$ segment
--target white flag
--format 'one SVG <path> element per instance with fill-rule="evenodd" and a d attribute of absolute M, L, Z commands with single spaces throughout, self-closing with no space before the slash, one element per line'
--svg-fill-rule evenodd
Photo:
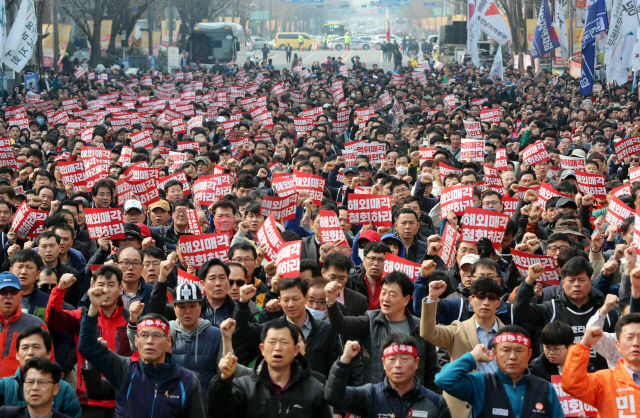
<path fill-rule="evenodd" d="M 477 12 L 476 14 L 480 30 L 495 40 L 497 43 L 502 44 L 506 43 L 510 38 L 510 31 L 500 14 L 499 10 L 493 0 L 478 0 L 476 4 L 477 8 Z"/>
<path fill-rule="evenodd" d="M 468 32 L 467 37 L 467 52 L 471 57 L 473 65 L 477 68 L 480 66 L 479 61 L 479 55 L 477 45 L 480 38 L 480 29 L 478 24 L 477 15 L 477 11 L 474 0 L 468 0 L 468 10 L 467 22 L 468 20 L 467 28 Z"/>
<path fill-rule="evenodd" d="M 8 66 L 13 70 L 17 72 L 21 71 L 27 63 L 32 57 L 37 40 L 37 23 L 35 9 L 33 0 L 22 0 L 21 4 L 10 32 L 5 45 L 4 64 Z"/>
<path fill-rule="evenodd" d="M 495 82 L 497 78 L 503 79 L 503 67 L 502 62 L 501 45 L 498 45 L 494 61 L 491 68 L 490 73 L 490 78 Z"/>
<path fill-rule="evenodd" d="M 2 61 L 2 57 L 4 57 L 6 37 L 6 7 L 5 0 L 0 0 L 0 9 L 1 7 L 0 16 L 1 21 L 0 24 L 0 64 Z"/>
<path fill-rule="evenodd" d="M 608 81 L 616 79 L 622 74 L 623 70 L 622 66 L 623 52 L 623 38 L 638 27 L 638 20 L 635 2 L 631 2 L 632 7 L 627 7 L 627 0 L 613 0 L 611 15 L 617 18 L 612 18 L 609 27 L 607 40 L 605 48 L 606 77 Z"/>
<path fill-rule="evenodd" d="M 635 72 L 640 71 L 640 31 L 636 31 L 637 33 L 632 54 L 632 70 Z"/>
<path fill-rule="evenodd" d="M 552 26 L 558 29 L 557 34 L 559 38 L 560 42 L 561 56 L 561 61 L 564 63 L 569 57 L 569 51 L 567 33 L 567 29 L 563 11 L 562 4 L 559 0 L 555 0 L 555 7 L 554 20 Z"/>

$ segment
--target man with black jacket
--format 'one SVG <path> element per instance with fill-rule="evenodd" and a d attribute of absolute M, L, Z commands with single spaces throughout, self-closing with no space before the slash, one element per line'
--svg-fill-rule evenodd
<path fill-rule="evenodd" d="M 401 272 L 393 272 L 384 277 L 380 294 L 380 309 L 368 311 L 365 315 L 356 317 L 344 317 L 336 303 L 337 295 L 342 291 L 342 285 L 338 282 L 330 282 L 325 286 L 326 299 L 331 327 L 345 339 L 359 341 L 368 357 L 363 359 L 364 365 L 362 383 L 375 383 L 383 382 L 384 372 L 383 364 L 380 360 L 383 354 L 382 344 L 385 337 L 390 334 L 400 332 L 408 334 L 415 338 L 419 362 L 416 374 L 426 387 L 434 391 L 440 392 L 434 382 L 435 374 L 439 371 L 435 346 L 420 337 L 420 319 L 412 315 L 407 307 L 413 293 L 413 284 L 407 275 Z"/>
<path fill-rule="evenodd" d="M 60 262 L 59 258 L 61 237 L 49 231 L 40 234 L 37 240 L 38 249 L 38 253 L 42 258 L 45 266 L 52 268 L 56 275 L 58 282 L 64 274 L 71 274 L 77 279 L 65 294 L 64 301 L 75 307 L 79 306 L 79 303 L 84 293 L 81 277 L 78 271 Z"/>

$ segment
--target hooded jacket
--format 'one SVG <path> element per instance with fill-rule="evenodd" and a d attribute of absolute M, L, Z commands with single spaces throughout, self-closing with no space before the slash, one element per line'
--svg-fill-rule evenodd
<path fill-rule="evenodd" d="M 0 315 L 0 352 L 2 355 L 0 358 L 0 377 L 8 377 L 13 375 L 19 366 L 15 341 L 19 333 L 29 326 L 39 326 L 48 331 L 47 325 L 41 320 L 35 316 L 25 313 L 19 307 L 10 319 L 5 319 Z M 52 353 L 52 361 L 54 353 Z"/>
<path fill-rule="evenodd" d="M 392 239 L 396 242 L 399 247 L 399 250 L 398 257 L 405 258 L 406 251 L 405 247 L 403 243 L 398 236 L 390 233 L 385 235 L 381 238 L 382 243 L 383 242 L 387 239 Z"/>

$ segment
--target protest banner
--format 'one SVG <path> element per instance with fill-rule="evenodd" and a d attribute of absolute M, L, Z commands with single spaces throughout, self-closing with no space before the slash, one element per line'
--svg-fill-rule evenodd
<path fill-rule="evenodd" d="M 117 205 L 122 207 L 126 201 L 130 198 L 131 188 L 129 182 L 125 179 L 119 179 L 117 186 Z"/>
<path fill-rule="evenodd" d="M 630 184 L 626 184 L 618 187 L 612 190 L 611 192 L 613 196 L 619 197 L 623 195 L 627 195 L 631 196 L 631 186 Z"/>
<path fill-rule="evenodd" d="M 622 161 L 626 158 L 633 155 L 640 153 L 640 136 L 633 136 L 621 140 L 614 144 L 616 156 L 618 161 Z"/>
<path fill-rule="evenodd" d="M 444 180 L 446 176 L 452 173 L 454 174 L 458 174 L 458 175 L 462 173 L 462 170 L 449 166 L 445 164 L 440 161 L 437 161 L 438 165 L 438 169 L 440 177 L 440 179 L 444 184 Z"/>
<path fill-rule="evenodd" d="M 188 224 L 189 232 L 194 235 L 202 235 L 202 233 L 198 218 L 197 213 L 194 209 L 187 208 L 186 211 L 186 215 L 188 222 Z"/>
<path fill-rule="evenodd" d="M 139 165 L 136 164 L 129 167 L 125 172 L 125 178 L 130 181 L 134 181 L 145 180 L 153 179 L 158 180 L 160 175 L 160 169 L 158 168 L 146 167 L 147 163 L 143 161 L 143 164 Z"/>
<path fill-rule="evenodd" d="M 467 207 L 473 207 L 473 191 L 474 187 L 471 185 L 455 185 L 455 186 L 443 188 L 441 192 L 440 205 L 440 211 L 441 219 L 446 219 L 450 211 L 454 211 L 457 216 L 462 216 Z"/>
<path fill-rule="evenodd" d="M 382 163 L 385 159 L 386 155 L 386 144 L 377 144 L 362 144 L 360 147 L 360 153 L 368 156 L 370 163 L 374 164 L 378 163 Z"/>
<path fill-rule="evenodd" d="M 596 198 L 602 199 L 606 199 L 607 192 L 606 191 L 606 183 L 605 176 L 603 175 L 588 174 L 588 173 L 580 171 L 575 172 L 579 190 L 583 195 L 591 194 Z"/>
<path fill-rule="evenodd" d="M 233 180 L 230 174 L 213 174 L 211 175 L 203 176 L 194 182 L 194 198 L 204 205 L 208 206 L 214 204 L 216 197 L 220 198 L 231 193 Z"/>
<path fill-rule="evenodd" d="M 192 275 L 179 268 L 177 270 L 177 285 L 179 286 L 182 284 L 188 284 L 186 283 L 194 284 L 198 286 L 203 293 L 204 289 L 198 276 Z"/>
<path fill-rule="evenodd" d="M 496 123 L 496 124 L 500 123 L 500 118 L 499 109 L 489 108 L 485 108 L 480 111 L 480 117 L 482 122 Z"/>
<path fill-rule="evenodd" d="M 381 195 L 353 194 L 349 195 L 348 208 L 348 218 L 350 224 L 367 225 L 371 223 L 375 226 L 392 227 L 391 202 L 391 196 Z"/>
<path fill-rule="evenodd" d="M 279 222 L 294 219 L 296 218 L 296 210 L 298 195 L 296 191 L 296 193 L 283 197 L 264 196 L 261 204 L 260 213 L 261 215 L 266 216 L 273 215 L 275 220 Z"/>
<path fill-rule="evenodd" d="M 446 266 L 447 270 L 451 270 L 455 264 L 456 258 L 456 245 L 458 238 L 459 234 L 454 227 L 453 227 L 448 222 L 445 227 L 441 241 L 441 248 L 438 255 L 443 262 Z"/>
<path fill-rule="evenodd" d="M 265 257 L 265 259 L 269 262 L 277 260 L 278 251 L 284 243 L 279 232 L 274 215 L 271 213 L 266 218 L 262 226 L 258 229 L 257 233 L 258 243 L 263 246 Z"/>
<path fill-rule="evenodd" d="M 536 192 L 536 197 L 538 193 L 541 187 L 542 186 L 531 187 L 527 187 L 519 186 L 518 189 L 518 197 L 520 200 L 524 199 L 524 197 L 526 193 L 528 190 L 532 190 Z"/>
<path fill-rule="evenodd" d="M 410 261 L 401 257 L 394 255 L 390 253 L 385 253 L 385 258 L 383 270 L 383 276 L 396 271 L 405 273 L 414 282 L 420 274 L 421 269 L 421 265 Z"/>
<path fill-rule="evenodd" d="M 277 267 L 277 273 L 281 275 L 282 278 L 299 276 L 300 272 L 301 248 L 302 241 L 298 240 L 285 243 L 278 249 L 276 261 Z"/>
<path fill-rule="evenodd" d="M 437 148 L 436 148 L 419 147 L 419 151 L 421 156 L 420 160 L 420 164 L 422 167 L 422 165 L 425 161 L 429 161 L 433 160 L 433 157 L 434 153 L 439 149 Z"/>
<path fill-rule="evenodd" d="M 152 178 L 147 180 L 132 181 L 128 180 L 131 190 L 138 199 L 142 205 L 149 205 L 159 200 L 159 190 L 157 186 L 157 179 Z"/>
<path fill-rule="evenodd" d="M 640 209 L 636 207 L 636 211 L 634 219 L 634 231 L 633 244 L 637 254 L 640 255 Z"/>
<path fill-rule="evenodd" d="M 63 161 L 59 161 L 58 166 L 61 177 L 63 184 L 72 183 L 74 187 L 74 191 L 78 190 L 82 186 L 86 186 L 87 182 L 85 176 L 85 170 L 84 165 L 82 161 L 71 161 L 67 162 Z"/>
<path fill-rule="evenodd" d="M 547 152 L 543 141 L 537 141 L 537 142 L 526 147 L 523 152 L 523 164 L 532 167 L 537 164 L 544 163 L 542 162 L 550 161 L 550 158 Z"/>
<path fill-rule="evenodd" d="M 503 211 L 502 213 L 511 217 L 515 212 L 517 205 L 520 201 L 520 200 L 521 199 L 508 197 L 507 195 L 503 195 L 502 197 Z"/>
<path fill-rule="evenodd" d="M 337 240 L 343 240 L 343 243 L 346 245 L 345 235 L 340 225 L 339 219 L 334 211 L 328 210 L 320 210 L 319 218 L 320 216 L 320 243 L 331 243 Z"/>
<path fill-rule="evenodd" d="M 507 225 L 509 220 L 509 216 L 496 212 L 473 207 L 467 208 L 462 218 L 462 223 L 461 242 L 477 243 L 481 239 L 485 237 L 490 239 L 495 249 L 499 249 L 503 240 Z"/>
<path fill-rule="evenodd" d="M 556 190 L 549 184 L 543 182 L 539 187 L 538 194 L 536 202 L 541 204 L 541 209 L 546 209 L 546 202 L 551 198 L 555 196 L 563 197 L 567 197 L 573 199 L 571 196 L 562 193 Z"/>
<path fill-rule="evenodd" d="M 444 96 L 443 99 L 444 104 L 448 106 L 450 109 L 454 109 L 455 107 L 455 96 L 454 94 L 451 94 Z"/>
<path fill-rule="evenodd" d="M 629 169 L 629 180 L 631 184 L 632 184 L 637 181 L 640 181 L 640 167 L 634 167 Z"/>
<path fill-rule="evenodd" d="M 463 120 L 464 127 L 466 132 L 466 137 L 469 138 L 475 139 L 482 138 L 482 127 L 481 122 L 475 121 L 471 121 Z"/>
<path fill-rule="evenodd" d="M 508 164 L 507 151 L 505 148 L 501 148 L 496 151 L 496 160 L 494 168 L 501 171 L 505 171 L 508 170 Z"/>
<path fill-rule="evenodd" d="M 605 218 L 605 222 L 610 225 L 614 225 L 619 228 L 625 220 L 631 216 L 635 215 L 634 211 L 617 197 L 613 196 L 606 210 Z"/>
<path fill-rule="evenodd" d="M 472 139 L 468 138 L 464 138 L 461 142 L 461 154 L 460 161 L 467 161 L 468 158 L 474 161 L 484 161 L 484 147 L 485 143 L 481 140 Z"/>
<path fill-rule="evenodd" d="M 186 173 L 183 171 L 167 176 L 162 177 L 157 180 L 159 189 L 164 190 L 165 185 L 172 180 L 176 180 L 180 181 L 183 187 L 183 192 L 185 196 L 191 193 L 189 186 L 189 182 Z"/>
<path fill-rule="evenodd" d="M 504 187 L 501 178 L 498 173 L 498 170 L 485 164 L 484 165 L 485 183 L 485 187 L 500 193 L 503 194 L 504 192 Z"/>
<path fill-rule="evenodd" d="M 566 156 L 560 154 L 560 164 L 563 169 L 580 170 L 585 170 L 585 158 Z"/>
<path fill-rule="evenodd" d="M 12 220 L 11 228 L 16 234 L 19 239 L 24 240 L 28 237 L 37 237 L 39 233 L 44 232 L 42 226 L 45 219 L 49 216 L 49 212 L 32 209 L 28 206 L 27 202 L 23 201 L 16 212 Z"/>
<path fill-rule="evenodd" d="M 195 150 L 198 155 L 200 154 L 200 143 L 195 141 L 178 141 L 176 142 L 178 151 L 182 151 L 188 149 Z"/>
<path fill-rule="evenodd" d="M 122 212 L 122 208 L 109 208 L 105 209 L 95 208 L 85 208 L 87 229 L 90 239 L 100 239 L 101 234 L 105 234 L 109 239 L 116 240 L 125 238 Z"/>
<path fill-rule="evenodd" d="M 295 130 L 297 134 L 306 133 L 308 134 L 313 128 L 315 126 L 315 122 L 314 119 L 310 119 L 302 117 L 293 117 L 294 121 Z"/>
<path fill-rule="evenodd" d="M 562 389 L 561 380 L 562 375 L 551 375 L 551 382 L 557 394 L 564 413 L 564 417 L 579 417 L 582 411 L 586 414 L 587 417 L 597 417 L 598 413 L 598 410 L 592 406 L 577 399 L 568 394 Z M 623 411 L 620 411 L 622 417 Z"/>
<path fill-rule="evenodd" d="M 109 167 L 110 163 L 109 160 L 103 159 L 99 159 L 95 157 L 87 158 L 82 157 L 85 169 L 85 176 L 87 183 L 87 189 L 91 189 L 94 183 L 98 181 L 107 177 L 109 171 Z"/>
<path fill-rule="evenodd" d="M 198 269 L 207 261 L 213 258 L 216 258 L 224 262 L 228 262 L 228 251 L 230 247 L 230 236 L 224 233 L 212 233 L 214 234 L 194 235 L 184 235 L 179 237 L 178 243 L 179 255 L 182 257 L 184 266 L 193 266 Z"/>
<path fill-rule="evenodd" d="M 552 256 L 547 256 L 532 254 L 512 249 L 511 250 L 512 258 L 518 270 L 519 274 L 523 277 L 527 277 L 529 266 L 539 263 L 544 267 L 544 271 L 540 278 L 536 281 L 546 285 L 556 285 L 560 284 L 557 270 L 555 266 L 554 259 Z"/>
<path fill-rule="evenodd" d="M 111 155 L 112 151 L 102 148 L 83 146 L 81 149 L 81 158 L 82 160 L 90 158 L 96 158 L 100 160 L 106 160 L 110 163 Z"/>
<path fill-rule="evenodd" d="M 296 186 L 296 182 L 293 174 L 289 173 L 272 173 L 272 179 L 271 183 L 274 189 L 277 193 L 279 197 L 286 197 L 291 195 L 297 193 Z"/>
<path fill-rule="evenodd" d="M 295 188 L 298 192 L 303 191 L 308 191 L 309 197 L 315 205 L 321 206 L 322 199 L 326 181 L 323 177 L 301 172 L 294 169 Z"/>

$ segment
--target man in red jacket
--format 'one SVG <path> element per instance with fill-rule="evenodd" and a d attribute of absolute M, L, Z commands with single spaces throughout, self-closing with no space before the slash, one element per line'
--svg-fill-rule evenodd
<path fill-rule="evenodd" d="M 116 266 L 107 265 L 99 268 L 93 275 L 91 279 L 91 288 L 98 287 L 108 294 L 100 309 L 98 321 L 99 334 L 106 342 L 107 347 L 121 356 L 130 357 L 132 353 L 126 331 L 130 313 L 125 309 L 119 297 L 122 287 L 122 272 Z M 75 276 L 66 273 L 52 290 L 47 307 L 47 323 L 53 323 L 52 329 L 69 334 L 73 336 L 77 347 L 81 322 L 88 309 L 82 307 L 72 311 L 63 310 L 62 305 L 65 292 L 76 280 Z M 78 397 L 83 409 L 83 416 L 100 417 L 110 414 L 115 406 L 115 400 L 94 400 L 86 398 L 82 372 L 83 358 L 78 351 L 77 390 Z"/>

